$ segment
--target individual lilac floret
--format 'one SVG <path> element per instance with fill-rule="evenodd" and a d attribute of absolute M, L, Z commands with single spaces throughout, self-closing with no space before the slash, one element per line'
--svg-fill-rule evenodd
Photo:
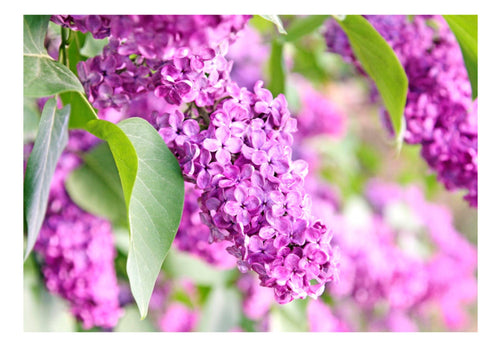
<path fill-rule="evenodd" d="M 50 292 L 60 295 L 69 302 L 71 311 L 82 324 L 85 329 L 89 329 L 93 327 L 113 328 L 122 314 L 118 299 L 119 291 L 114 266 L 115 251 L 111 225 L 108 221 L 101 219 L 83 211 L 71 201 L 64 188 L 64 182 L 69 172 L 79 164 L 79 159 L 73 154 L 65 151 L 60 159 L 52 181 L 47 212 L 34 250 L 41 257 L 42 271 L 46 286 Z M 70 141 L 69 148 L 76 145 L 74 136 Z"/>
<path fill-rule="evenodd" d="M 158 117 L 159 132 L 165 134 L 166 143 L 179 160 L 186 180 L 195 184 L 203 192 L 199 200 L 202 220 L 210 228 L 213 241 L 229 241 L 232 245 L 226 249 L 238 259 L 238 266 L 241 271 L 253 270 L 258 274 L 262 286 L 274 288 L 275 297 L 280 304 L 308 296 L 317 297 L 322 294 L 325 284 L 336 277 L 336 260 L 330 241 L 333 233 L 310 214 L 310 199 L 304 188 L 304 178 L 307 173 L 307 165 L 304 161 L 291 159 L 292 134 L 296 129 L 296 120 L 290 116 L 286 101 L 282 95 L 275 98 L 258 82 L 252 91 L 230 84 L 226 95 L 211 112 L 202 117 L 196 112 L 188 111 L 181 117 L 175 112 Z M 171 136 L 174 132 L 168 130 L 174 122 L 177 129 L 184 129 L 185 124 L 193 120 L 199 122 L 200 133 L 186 138 L 180 131 L 175 133 L 182 137 L 181 142 Z"/>
<path fill-rule="evenodd" d="M 448 190 L 465 189 L 469 192 L 465 197 L 471 206 L 477 207 L 477 110 L 471 99 L 471 88 L 459 45 L 443 18 L 439 16 L 413 16 L 412 20 L 405 16 L 376 16 L 364 16 L 387 41 L 399 59 L 408 77 L 409 86 L 406 105 L 404 113 L 407 127 L 404 138 L 408 144 L 422 144 L 422 156 L 438 176 Z M 353 62 L 362 71 L 360 64 L 356 61 L 345 35 L 335 21 L 329 21 L 326 27 L 325 37 L 329 50 L 341 55 L 348 61 Z M 392 131 L 387 114 L 384 110 L 383 122 Z"/>

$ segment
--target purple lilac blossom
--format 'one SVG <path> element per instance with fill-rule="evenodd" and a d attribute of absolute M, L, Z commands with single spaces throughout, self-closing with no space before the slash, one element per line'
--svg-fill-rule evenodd
<path fill-rule="evenodd" d="M 477 282 L 475 274 L 477 266 L 477 251 L 454 227 L 451 213 L 446 207 L 426 201 L 421 191 L 415 186 L 403 188 L 395 184 L 386 184 L 376 181 L 368 181 L 366 192 L 367 199 L 373 205 L 373 212 L 367 207 L 363 215 L 358 214 L 355 219 L 351 218 L 348 211 L 339 212 L 333 200 L 328 207 L 328 196 L 314 197 L 313 211 L 328 223 L 332 223 L 342 232 L 334 235 L 333 240 L 342 249 L 340 272 L 343 281 L 332 287 L 327 287 L 335 302 L 333 314 L 349 323 L 354 330 L 360 329 L 362 324 L 367 324 L 369 330 L 380 331 L 415 331 L 421 329 L 437 309 L 447 329 L 459 330 L 471 325 L 466 310 L 475 303 L 477 296 Z M 403 226 L 392 220 L 403 213 L 410 213 L 405 217 Z M 353 310 L 359 313 L 350 318 L 347 312 Z M 363 317 L 364 322 L 359 322 L 359 317 Z"/>
<path fill-rule="evenodd" d="M 477 207 L 477 100 L 473 103 L 471 97 L 471 89 L 459 45 L 442 16 L 413 16 L 412 20 L 405 16 L 384 16 L 374 15 L 365 17 L 386 40 L 393 49 L 403 66 L 408 77 L 409 87 L 404 115 L 406 120 L 407 127 L 404 137 L 405 143 L 422 145 L 421 155 L 448 190 L 464 189 L 468 191 L 464 198 L 472 206 Z M 362 71 L 360 64 L 355 58 L 345 35 L 335 21 L 328 21 L 324 34 L 328 48 L 332 52 L 340 54 L 349 62 L 353 62 Z M 393 132 L 386 111 L 383 112 L 383 123 Z"/>
<path fill-rule="evenodd" d="M 323 292 L 325 284 L 335 278 L 336 266 L 330 241 L 332 232 L 310 214 L 310 199 L 304 188 L 304 178 L 307 173 L 307 164 L 301 160 L 291 161 L 292 134 L 296 128 L 296 121 L 289 113 L 284 95 L 273 98 L 270 92 L 262 87 L 262 82 L 257 82 L 253 91 L 230 84 L 227 95 L 213 111 L 200 119 L 197 112 L 174 112 L 159 118 L 159 132 L 180 162 L 186 181 L 194 183 L 203 192 L 200 198 L 201 218 L 210 229 L 213 241 L 227 240 L 233 244 L 227 250 L 238 259 L 238 267 L 243 272 L 254 270 L 259 276 L 262 286 L 274 288 L 276 300 L 281 303 L 308 296 L 317 297 Z M 190 128 L 190 135 L 186 136 L 186 128 Z"/>
<path fill-rule="evenodd" d="M 323 292 L 326 283 L 336 278 L 336 262 L 330 242 L 332 232 L 310 214 L 310 196 L 305 193 L 303 181 L 307 173 L 307 165 L 304 161 L 291 159 L 296 120 L 291 117 L 285 97 L 279 94 L 275 99 L 259 80 L 252 90 L 240 87 L 229 78 L 232 62 L 226 59 L 229 44 L 235 41 L 238 31 L 245 26 L 248 16 L 230 16 L 220 19 L 185 16 L 156 16 L 144 18 L 140 16 L 113 16 L 108 22 L 104 20 L 92 22 L 91 32 L 105 33 L 109 24 L 109 42 L 101 55 L 79 64 L 79 75 L 91 102 L 99 109 L 116 108 L 126 115 L 128 106 L 139 97 L 154 96 L 163 101 L 163 110 L 154 112 L 147 108 L 142 110 L 142 116 L 153 124 L 178 159 L 186 181 L 194 184 L 202 193 L 198 200 L 201 209 L 200 218 L 210 229 L 209 242 L 229 242 L 228 252 L 237 258 L 238 267 L 243 272 L 253 269 L 259 276 L 261 285 L 273 288 L 277 302 L 286 303 L 296 298 L 317 297 Z M 96 18 L 78 18 L 78 24 L 87 26 Z"/>
<path fill-rule="evenodd" d="M 65 180 L 69 173 L 80 164 L 80 159 L 73 152 L 79 150 L 86 150 L 96 143 L 96 138 L 88 133 L 81 131 L 71 131 L 67 148 L 63 153 L 59 161 L 51 183 L 47 212 L 36 243 L 34 249 L 41 260 L 41 268 L 47 289 L 52 293 L 57 294 L 69 302 L 72 314 L 80 321 L 85 329 L 99 327 L 107 329 L 112 328 L 116 325 L 122 313 L 119 303 L 119 290 L 114 265 L 115 250 L 111 226 L 109 222 L 88 213 L 82 210 L 72 202 L 64 187 Z"/>

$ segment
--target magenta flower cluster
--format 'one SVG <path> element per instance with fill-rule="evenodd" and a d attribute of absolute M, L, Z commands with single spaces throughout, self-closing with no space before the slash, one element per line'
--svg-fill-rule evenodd
<path fill-rule="evenodd" d="M 193 183 L 203 192 L 200 198 L 201 218 L 210 228 L 213 240 L 229 240 L 233 245 L 227 250 L 237 258 L 240 271 L 254 270 L 260 277 L 261 285 L 274 288 L 277 301 L 281 303 L 308 296 L 316 297 L 323 292 L 325 283 L 333 279 L 336 271 L 336 264 L 332 262 L 333 248 L 329 245 L 332 234 L 319 220 L 314 220 L 310 213 L 310 198 L 304 191 L 304 178 L 307 172 L 307 165 L 303 160 L 291 160 L 292 133 L 296 128 L 296 121 L 290 115 L 284 95 L 273 98 L 270 92 L 257 83 L 252 92 L 233 84 L 229 86 L 227 96 L 219 102 L 213 112 L 200 116 L 194 107 L 189 113 L 174 112 L 158 118 L 159 133 L 178 158 L 186 180 Z"/>
<path fill-rule="evenodd" d="M 337 264 L 332 261 L 331 231 L 310 214 L 310 197 L 304 192 L 304 178 L 307 173 L 307 164 L 301 160 L 292 160 L 293 133 L 296 129 L 296 120 L 291 117 L 286 100 L 282 94 L 274 98 L 261 82 L 256 83 L 252 91 L 241 87 L 229 79 L 232 63 L 226 59 L 228 48 L 246 24 L 250 16 L 111 16 L 87 17 L 55 16 L 52 20 L 78 30 L 91 31 L 96 37 L 109 36 L 109 42 L 102 54 L 79 64 L 78 69 L 80 78 L 93 105 L 100 110 L 113 108 L 132 117 L 131 108 L 156 127 L 168 146 L 177 157 L 186 181 L 193 184 L 199 192 L 200 219 L 210 229 L 209 242 L 224 242 L 232 244 L 226 250 L 238 259 L 237 263 L 240 271 L 254 270 L 259 276 L 261 285 L 273 288 L 278 302 L 285 303 L 297 298 L 316 297 L 322 293 L 326 283 L 335 278 Z M 187 249 L 182 239 L 188 234 L 181 231 L 180 238 L 176 243 Z"/>
<path fill-rule="evenodd" d="M 365 17 L 388 42 L 398 57 L 408 77 L 409 88 L 404 115 L 406 120 L 407 128 L 404 138 L 407 143 L 423 145 L 421 153 L 428 164 L 437 174 L 439 179 L 448 190 L 463 189 L 469 190 L 464 198 L 473 206 L 477 206 L 477 115 L 476 108 L 471 99 L 471 89 L 459 45 L 443 18 L 439 16 L 414 16 L 410 19 L 406 16 L 384 16 L 374 15 Z M 342 55 L 347 61 L 352 62 L 361 70 L 361 66 L 354 56 L 346 36 L 334 20 L 327 24 L 324 36 L 330 51 Z M 392 132 L 386 111 L 384 113 L 384 122 Z"/>
<path fill-rule="evenodd" d="M 41 268 L 47 289 L 51 292 L 60 296 L 69 302 L 72 314 L 80 321 L 85 329 L 89 329 L 93 327 L 112 328 L 116 325 L 123 312 L 119 304 L 119 290 L 114 266 L 115 250 L 111 226 L 109 222 L 84 211 L 72 202 L 65 189 L 64 183 L 69 173 L 80 164 L 79 157 L 72 151 L 85 149 L 95 143 L 92 135 L 75 131 L 70 136 L 70 142 L 67 149 L 61 157 L 51 183 L 47 212 L 34 249 L 40 259 Z"/>
<path fill-rule="evenodd" d="M 351 329 L 357 330 L 366 325 L 368 330 L 383 331 L 412 331 L 432 329 L 426 324 L 432 315 L 438 313 L 438 318 L 449 329 L 461 329 L 468 324 L 467 308 L 477 300 L 477 251 L 454 227 L 451 213 L 446 207 L 426 201 L 421 191 L 415 186 L 404 188 L 394 184 L 387 184 L 371 180 L 367 186 L 366 197 L 371 207 L 365 203 L 351 210 L 346 206 L 340 213 L 335 206 L 335 201 L 329 202 L 327 197 L 312 196 L 319 204 L 314 205 L 314 211 L 328 222 L 336 225 L 342 232 L 335 234 L 333 240 L 340 248 L 342 260 L 340 270 L 342 281 L 327 289 L 336 304 L 329 310 L 332 329 L 339 329 L 333 322 L 342 322 Z M 404 217 L 404 224 L 396 221 Z"/>

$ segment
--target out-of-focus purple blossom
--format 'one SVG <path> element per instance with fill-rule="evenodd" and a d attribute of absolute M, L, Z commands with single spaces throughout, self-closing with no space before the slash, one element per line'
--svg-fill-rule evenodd
<path fill-rule="evenodd" d="M 265 327 L 266 319 L 269 313 L 271 306 L 274 301 L 274 295 L 272 289 L 260 286 L 257 277 L 250 273 L 242 274 L 238 280 L 237 285 L 243 294 L 243 311 L 246 317 L 256 321 L 260 321 L 261 325 L 261 329 Z"/>
<path fill-rule="evenodd" d="M 408 77 L 409 87 L 406 105 L 404 113 L 407 127 L 404 138 L 407 143 L 422 145 L 422 155 L 432 169 L 437 172 L 438 178 L 448 190 L 464 189 L 468 191 L 464 199 L 477 208 L 477 100 L 473 103 L 471 97 L 471 89 L 460 48 L 454 36 L 441 16 L 413 16 L 411 20 L 405 16 L 384 16 L 374 15 L 365 17 L 387 41 L 398 57 Z M 348 61 L 354 61 L 357 67 L 363 70 L 355 58 L 345 35 L 336 22 L 332 20 L 327 23 L 325 37 L 329 50 L 341 55 Z M 387 114 L 384 110 L 383 121 L 392 133 Z"/>
<path fill-rule="evenodd" d="M 239 37 L 229 48 L 227 57 L 234 62 L 231 72 L 231 77 L 239 86 L 251 89 L 255 83 L 263 78 L 263 73 L 264 65 L 269 54 L 269 46 L 262 42 L 262 38 L 254 28 L 248 25 L 244 30 L 242 30 Z"/>
<path fill-rule="evenodd" d="M 51 183 L 48 206 L 45 219 L 41 228 L 34 250 L 41 257 L 42 271 L 46 286 L 51 293 L 58 294 L 69 302 L 72 314 L 80 321 L 85 329 L 89 329 L 93 327 L 112 328 L 116 325 L 122 313 L 119 303 L 119 291 L 114 266 L 115 251 L 113 237 L 110 223 L 83 211 L 73 203 L 65 191 L 64 182 L 67 176 L 79 163 L 78 157 L 67 150 L 62 154 Z M 86 142 L 71 135 L 68 149 L 85 147 Z M 84 139 L 87 135 L 80 134 Z"/>
<path fill-rule="evenodd" d="M 421 191 L 416 187 L 403 188 L 395 184 L 387 184 L 373 180 L 367 183 L 366 196 L 373 209 L 367 203 L 339 211 L 335 199 L 329 199 L 326 194 L 313 195 L 313 212 L 328 223 L 336 226 L 341 232 L 334 234 L 333 242 L 341 248 L 340 276 L 343 280 L 327 289 L 335 302 L 332 313 L 343 320 L 347 321 L 354 330 L 361 329 L 360 324 L 368 324 L 367 329 L 378 331 L 416 331 L 430 327 L 424 324 L 435 312 L 439 312 L 445 328 L 458 331 L 469 325 L 467 309 L 476 302 L 477 294 L 477 280 L 475 274 L 477 266 L 477 251 L 454 227 L 451 213 L 446 207 L 427 201 Z M 354 309 L 357 313 L 349 315 Z"/>
<path fill-rule="evenodd" d="M 331 308 L 319 299 L 315 300 L 310 300 L 307 306 L 307 317 L 309 324 L 309 331 L 314 332 L 346 332 L 350 331 L 348 325 L 332 313 Z"/>
<path fill-rule="evenodd" d="M 200 313 L 194 304 L 198 299 L 198 293 L 196 288 L 192 282 L 188 281 L 175 282 L 164 277 L 160 276 L 157 280 L 152 294 L 149 306 L 151 316 L 160 330 L 166 332 L 189 332 L 194 331 L 198 322 Z M 176 301 L 175 296 L 175 291 L 182 291 L 192 303 L 193 307 L 184 302 Z"/>
<path fill-rule="evenodd" d="M 309 82 L 299 76 L 292 76 L 293 82 L 298 91 L 301 106 L 297 113 L 297 127 L 299 130 L 296 135 L 296 139 L 299 141 L 304 138 L 320 135 L 326 135 L 332 138 L 340 138 L 345 134 L 346 128 L 346 118 L 344 114 L 340 112 L 330 98 L 315 90 Z"/>

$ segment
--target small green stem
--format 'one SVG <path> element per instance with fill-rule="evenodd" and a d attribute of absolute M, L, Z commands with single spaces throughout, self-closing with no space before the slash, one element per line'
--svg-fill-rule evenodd
<path fill-rule="evenodd" d="M 70 32 L 67 28 L 61 27 L 61 43 L 59 49 L 59 54 L 58 61 L 63 64 L 69 68 L 69 58 L 67 53 L 67 49 L 69 45 L 69 40 Z"/>

